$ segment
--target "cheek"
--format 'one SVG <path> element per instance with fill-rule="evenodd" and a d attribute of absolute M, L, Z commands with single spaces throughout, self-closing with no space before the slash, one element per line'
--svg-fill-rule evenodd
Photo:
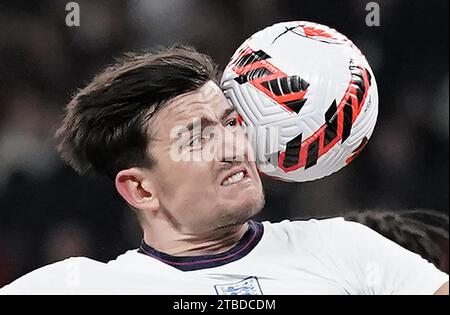
<path fill-rule="evenodd" d="M 161 179 L 161 185 L 167 203 L 194 203 L 203 202 L 209 199 L 208 196 L 212 196 L 211 198 L 214 198 L 215 183 L 210 164 L 206 162 L 173 162 L 169 163 L 166 163 L 165 167 L 161 167 L 158 175 Z"/>

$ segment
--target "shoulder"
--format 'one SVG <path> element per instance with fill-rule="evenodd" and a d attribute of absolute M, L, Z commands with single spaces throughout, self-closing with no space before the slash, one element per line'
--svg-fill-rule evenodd
<path fill-rule="evenodd" d="M 346 230 L 349 232 L 359 232 L 357 231 L 368 229 L 368 228 L 360 224 L 355 222 L 347 221 L 341 217 L 337 217 L 333 218 L 321 219 L 299 220 L 285 220 L 279 223 L 263 222 L 265 230 L 271 233 L 307 234 L 310 233 L 314 234 L 321 233 L 332 233 L 338 231 Z"/>
<path fill-rule="evenodd" d="M 289 240 L 289 242 L 309 247 L 313 246 L 326 247 L 333 247 L 339 244 L 346 244 L 349 240 L 361 238 L 374 237 L 380 236 L 376 232 L 365 226 L 359 223 L 348 221 L 341 217 L 334 218 L 302 220 L 295 220 L 293 221 L 287 220 L 277 223 L 263 222 L 266 237 L 272 237 L 278 240 L 285 239 Z"/>
<path fill-rule="evenodd" d="M 35 270 L 23 276 L 12 283 L 0 289 L 0 294 L 58 294 L 71 293 L 66 291 L 72 287 L 76 287 L 80 282 L 83 275 L 94 274 L 100 270 L 105 264 L 85 257 L 74 257 L 45 266 Z"/>

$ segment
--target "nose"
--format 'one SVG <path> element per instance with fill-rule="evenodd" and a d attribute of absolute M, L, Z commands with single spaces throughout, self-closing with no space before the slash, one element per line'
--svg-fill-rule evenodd
<path fill-rule="evenodd" d="M 247 138 L 243 130 L 238 130 L 234 132 L 231 131 L 226 128 L 222 128 L 222 133 L 221 145 L 221 149 L 218 153 L 218 160 L 222 162 L 241 162 L 247 160 L 249 156 L 249 147 L 248 143 Z"/>

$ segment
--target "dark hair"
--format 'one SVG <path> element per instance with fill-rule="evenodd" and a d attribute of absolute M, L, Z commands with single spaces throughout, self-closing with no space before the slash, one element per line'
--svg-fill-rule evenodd
<path fill-rule="evenodd" d="M 131 167 L 151 167 L 155 160 L 147 153 L 147 147 L 150 140 L 147 130 L 149 118 L 153 115 L 168 101 L 177 96 L 197 90 L 210 80 L 217 82 L 217 67 L 207 55 L 199 53 L 193 47 L 177 45 L 169 48 L 160 48 L 154 52 L 139 54 L 129 53 L 99 74 L 84 88 L 75 95 L 67 106 L 64 121 L 56 134 L 59 151 L 63 159 L 81 174 L 102 174 L 114 178 L 119 171 Z"/>
<path fill-rule="evenodd" d="M 416 209 L 414 210 L 400 210 L 396 211 L 378 210 L 354 211 L 346 213 L 344 216 L 346 220 L 359 222 L 371 228 L 387 238 L 393 241 L 407 249 L 420 255 L 440 268 L 442 256 L 446 254 L 440 245 L 438 239 L 449 239 L 449 219 L 448 215 L 434 210 L 424 209 Z"/>

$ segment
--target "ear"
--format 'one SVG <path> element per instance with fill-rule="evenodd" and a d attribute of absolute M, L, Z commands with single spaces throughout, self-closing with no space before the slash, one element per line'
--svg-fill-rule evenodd
<path fill-rule="evenodd" d="M 149 172 L 138 168 L 130 168 L 132 169 L 123 170 L 118 173 L 115 179 L 115 185 L 117 190 L 130 206 L 137 209 L 147 211 L 157 211 L 159 208 L 159 201 L 156 197 L 154 187 Z"/>

